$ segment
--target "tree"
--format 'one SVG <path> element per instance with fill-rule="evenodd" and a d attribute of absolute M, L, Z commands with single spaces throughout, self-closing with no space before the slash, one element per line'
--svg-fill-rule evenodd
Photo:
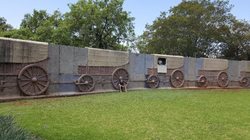
<path fill-rule="evenodd" d="M 240 21 L 233 19 L 231 22 L 230 26 L 226 26 L 222 29 L 224 30 L 218 30 L 220 31 L 224 34 L 218 39 L 219 41 L 218 47 L 220 48 L 221 53 L 221 57 L 224 58 L 236 60 L 242 60 L 247 59 L 245 60 L 250 60 L 250 25 L 248 22 L 244 21 Z"/>
<path fill-rule="evenodd" d="M 2 34 L 2 33 L 13 29 L 13 27 L 9 24 L 7 24 L 7 22 L 5 18 L 4 17 L 0 17 L 0 34 Z"/>
<path fill-rule="evenodd" d="M 225 56 L 226 50 L 224 46 L 230 46 L 230 42 L 228 42 L 229 36 L 225 36 L 225 33 L 231 31 L 235 22 L 242 23 L 242 22 L 236 20 L 234 16 L 230 12 L 232 7 L 229 3 L 229 1 L 224 1 L 216 0 L 212 2 L 207 0 L 184 0 L 178 5 L 170 9 L 168 14 L 164 12 L 154 21 L 152 25 L 148 25 L 139 42 L 139 47 L 142 52 L 151 53 L 158 53 L 178 55 L 197 57 L 206 57 L 212 55 L 221 56 L 221 57 Z M 237 32 L 230 32 L 230 36 L 234 36 L 234 40 Z M 239 39 L 243 37 L 241 33 L 241 37 L 236 37 Z"/>
<path fill-rule="evenodd" d="M 34 9 L 33 14 L 26 14 L 24 17 L 20 26 L 19 34 L 24 37 L 23 38 L 23 39 L 27 39 L 48 42 L 57 44 L 58 43 L 65 43 L 63 44 L 68 45 L 67 43 L 63 41 L 66 37 L 63 36 L 64 34 L 61 29 L 61 25 L 63 25 L 63 15 L 58 11 L 53 11 L 55 12 L 51 15 L 49 15 L 45 10 L 41 10 L 39 11 L 35 10 Z"/>
<path fill-rule="evenodd" d="M 132 22 L 135 18 L 130 17 L 129 13 L 123 10 L 122 6 L 123 4 L 123 0 L 80 0 L 75 4 L 68 5 L 71 11 L 65 14 L 65 23 L 69 28 L 70 34 L 70 38 L 72 41 L 71 45 L 83 47 L 90 47 L 106 49 L 123 49 L 124 45 L 121 45 L 128 43 L 134 36 L 134 27 Z"/>

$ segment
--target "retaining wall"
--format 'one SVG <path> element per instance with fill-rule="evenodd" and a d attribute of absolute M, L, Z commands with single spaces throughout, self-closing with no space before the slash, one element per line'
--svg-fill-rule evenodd
<path fill-rule="evenodd" d="M 70 46 L 54 45 L 48 45 L 48 43 L 1 38 L 0 39 L 0 96 L 18 96 L 22 95 L 17 84 L 17 76 L 21 69 L 27 65 L 32 64 L 36 64 L 47 70 L 50 78 L 50 83 L 47 94 L 55 94 L 53 93 L 64 92 L 72 92 L 79 91 L 75 84 L 75 83 L 82 74 L 87 74 L 91 75 L 96 83 L 94 91 L 110 90 L 114 90 L 111 82 L 112 80 L 112 74 L 115 69 L 121 67 L 126 69 L 129 74 L 129 83 L 128 88 L 132 89 L 139 88 L 147 88 L 145 82 L 150 74 L 158 75 L 160 79 L 160 88 L 166 88 L 171 87 L 170 81 L 170 77 L 173 71 L 178 69 L 183 72 L 185 80 L 184 87 L 196 87 L 198 77 L 202 75 L 206 76 L 209 82 L 209 87 L 218 87 L 217 82 L 217 77 L 220 72 L 227 72 L 229 81 L 229 87 L 238 87 L 240 86 L 239 82 L 241 78 L 246 77 L 250 80 L 250 61 L 234 61 L 221 59 L 199 58 L 194 58 L 178 56 L 164 55 L 152 54 L 154 55 L 144 54 L 137 54 L 120 51 L 105 50 L 89 48 L 79 48 Z M 167 64 L 167 73 L 157 73 L 158 64 L 157 63 L 159 57 L 166 58 Z"/>

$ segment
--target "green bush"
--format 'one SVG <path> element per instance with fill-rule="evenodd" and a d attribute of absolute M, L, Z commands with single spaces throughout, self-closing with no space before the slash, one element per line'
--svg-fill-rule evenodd
<path fill-rule="evenodd" d="M 16 126 L 15 121 L 14 123 L 14 118 L 11 116 L 0 116 L 0 140 L 33 140 L 38 139 L 34 137 L 22 129 Z"/>

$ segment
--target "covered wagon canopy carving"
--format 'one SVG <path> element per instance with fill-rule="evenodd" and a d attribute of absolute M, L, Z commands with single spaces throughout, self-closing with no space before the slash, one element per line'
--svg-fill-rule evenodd
<path fill-rule="evenodd" d="M 88 66 L 113 66 L 111 67 L 118 66 L 122 66 L 128 64 L 129 60 L 129 54 L 128 52 L 120 51 L 108 50 L 93 48 L 87 48 L 88 50 Z"/>
<path fill-rule="evenodd" d="M 217 71 L 215 70 L 219 71 L 228 69 L 228 60 L 224 59 L 220 59 L 208 58 L 203 58 L 203 65 L 202 70 L 210 70 Z"/>
<path fill-rule="evenodd" d="M 181 68 L 184 64 L 184 57 L 182 56 L 169 55 L 157 54 L 153 54 L 154 58 L 154 67 L 157 67 L 158 63 L 158 58 L 165 58 L 166 60 L 166 65 L 168 69 L 176 69 Z"/>
<path fill-rule="evenodd" d="M 0 37 L 0 63 L 31 63 L 38 62 L 44 60 L 48 58 L 48 43 L 43 42 L 29 41 L 16 39 L 6 38 Z"/>

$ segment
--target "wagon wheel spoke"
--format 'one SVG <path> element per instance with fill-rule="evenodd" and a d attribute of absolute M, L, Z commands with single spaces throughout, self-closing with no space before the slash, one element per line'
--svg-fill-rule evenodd
<path fill-rule="evenodd" d="M 40 92 L 42 89 L 38 84 L 36 84 L 34 85 L 39 89 Z"/>
<path fill-rule="evenodd" d="M 32 79 L 19 79 L 22 81 L 30 81 Z"/>
<path fill-rule="evenodd" d="M 30 84 L 32 82 L 29 81 L 25 83 L 20 86 L 24 87 Z"/>
<path fill-rule="evenodd" d="M 40 86 L 46 87 L 46 85 L 41 83 L 42 82 L 37 82 L 37 84 L 42 85 Z"/>
<path fill-rule="evenodd" d="M 29 91 L 30 90 L 32 86 L 31 85 L 29 86 L 25 89 L 25 91 Z"/>
<path fill-rule="evenodd" d="M 39 95 L 44 93 L 48 88 L 49 84 L 49 80 L 47 75 L 48 75 L 46 70 L 41 67 L 40 66 L 31 64 L 26 66 L 19 72 L 18 79 L 18 84 L 20 89 L 24 94 L 29 95 Z"/>
<path fill-rule="evenodd" d="M 129 75 L 126 69 L 122 68 L 119 68 L 115 70 L 114 71 L 112 75 L 112 81 L 111 81 L 114 88 L 114 89 L 119 90 L 119 83 L 121 80 L 126 82 L 127 84 L 129 80 Z"/>
<path fill-rule="evenodd" d="M 32 84 L 33 89 L 33 93 L 36 93 L 36 88 L 34 84 Z"/>
<path fill-rule="evenodd" d="M 28 73 L 30 79 L 32 76 L 32 74 L 28 68 L 25 72 Z M 25 76 L 25 75 L 24 74 L 24 76 Z"/>
<path fill-rule="evenodd" d="M 32 78 L 24 73 L 23 76 L 24 77 L 29 78 L 27 79 L 31 79 Z"/>
<path fill-rule="evenodd" d="M 45 78 L 49 75 L 41 75 L 36 77 L 39 79 Z"/>

